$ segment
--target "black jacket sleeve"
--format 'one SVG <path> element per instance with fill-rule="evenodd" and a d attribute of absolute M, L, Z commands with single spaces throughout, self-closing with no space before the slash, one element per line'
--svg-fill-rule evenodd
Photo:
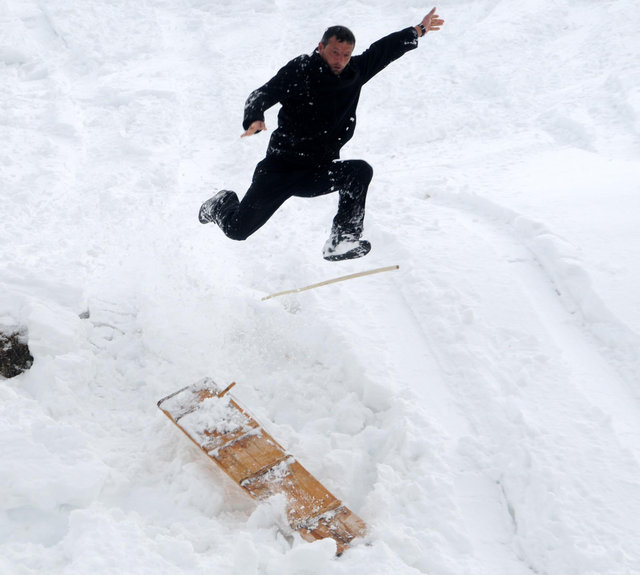
<path fill-rule="evenodd" d="M 264 112 L 283 99 L 291 83 L 295 83 L 296 79 L 299 75 L 299 70 L 302 64 L 303 55 L 289 62 L 279 70 L 275 76 L 265 84 L 251 93 L 245 102 L 244 113 L 243 126 L 245 130 L 255 121 L 264 121 Z"/>
<path fill-rule="evenodd" d="M 361 55 L 353 57 L 354 62 L 358 67 L 362 76 L 362 83 L 364 84 L 389 64 L 403 55 L 407 52 L 418 47 L 418 38 L 416 30 L 412 27 L 407 28 L 393 33 L 375 42 L 366 50 Z"/>

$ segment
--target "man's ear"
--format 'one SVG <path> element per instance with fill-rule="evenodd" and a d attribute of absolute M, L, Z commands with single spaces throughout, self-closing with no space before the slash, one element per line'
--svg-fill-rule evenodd
<path fill-rule="evenodd" d="M 317 49 L 320 54 L 324 51 L 325 45 L 321 42 L 320 42 Z"/>

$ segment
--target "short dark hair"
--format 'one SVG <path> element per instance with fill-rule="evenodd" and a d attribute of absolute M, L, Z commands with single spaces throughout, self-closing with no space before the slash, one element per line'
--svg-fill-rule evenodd
<path fill-rule="evenodd" d="M 331 38 L 335 36 L 338 42 L 345 42 L 351 44 L 355 46 L 356 41 L 353 33 L 345 26 L 336 25 L 328 28 L 325 32 L 321 39 L 321 43 L 326 46 L 329 42 Z"/>

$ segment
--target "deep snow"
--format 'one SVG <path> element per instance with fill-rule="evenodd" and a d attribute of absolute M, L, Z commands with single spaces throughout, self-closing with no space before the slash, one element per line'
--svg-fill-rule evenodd
<path fill-rule="evenodd" d="M 217 189 L 244 191 L 266 147 L 268 133 L 240 140 L 243 100 L 290 58 L 313 49 L 324 28 L 339 21 L 355 30 L 359 50 L 386 33 L 414 24 L 431 8 L 402 0 L 295 2 L 291 0 L 71 1 L 0 0 L 0 326 L 27 328 L 34 364 L 30 371 L 0 383 L 0 574 L 350 574 L 625 575 L 640 573 L 640 194 L 640 7 L 632 0 L 455 1 L 437 7 L 447 24 L 364 87 L 356 135 L 342 156 L 366 158 L 376 170 L 368 201 L 366 233 L 374 248 L 366 259 L 330 265 L 320 255 L 335 208 L 335 197 L 290 201 L 253 238 L 238 244 L 196 221 L 198 206 Z M 238 381 L 233 393 L 311 472 L 369 524 L 369 537 L 337 560 L 332 540 L 308 544 L 287 531 L 281 500 L 256 506 L 242 495 L 158 410 L 155 401 L 206 376 L 223 384 Z M 263 302 L 263 295 L 393 263 L 401 270 Z M 267 115 L 267 127 L 275 127 L 276 107 Z"/>

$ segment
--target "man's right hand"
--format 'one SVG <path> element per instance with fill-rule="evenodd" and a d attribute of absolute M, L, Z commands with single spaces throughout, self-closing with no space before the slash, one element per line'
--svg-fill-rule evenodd
<path fill-rule="evenodd" d="M 240 137 L 245 137 L 253 135 L 261 131 L 265 131 L 267 129 L 265 123 L 262 121 L 254 121 L 249 127 Z"/>

